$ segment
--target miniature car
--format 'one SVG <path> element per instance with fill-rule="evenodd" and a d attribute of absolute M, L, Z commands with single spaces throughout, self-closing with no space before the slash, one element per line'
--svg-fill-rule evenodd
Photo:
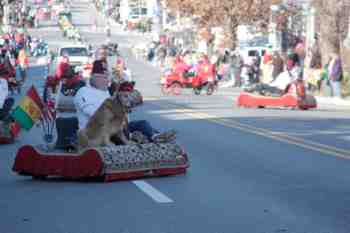
<path fill-rule="evenodd" d="M 305 91 L 303 83 L 295 83 L 290 86 L 285 94 L 281 96 L 277 97 L 259 95 L 251 93 L 245 92 L 241 92 L 237 100 L 237 105 L 240 107 L 254 108 L 254 107 L 258 108 L 269 107 L 284 107 L 297 108 L 303 110 L 305 110 L 317 107 L 317 103 L 316 99 L 312 96 L 305 93 Z"/>
<path fill-rule="evenodd" d="M 182 91 L 183 88 L 192 88 L 195 95 L 200 95 L 201 91 L 205 88 L 207 96 L 208 95 L 212 95 L 213 93 L 217 88 L 217 84 L 216 80 L 213 79 L 215 78 L 207 77 L 206 79 L 202 80 L 197 76 L 195 74 L 191 74 L 185 77 L 172 72 L 164 73 L 166 74 L 161 77 L 161 90 L 163 94 L 168 94 L 170 93 L 174 95 L 180 95 Z"/>

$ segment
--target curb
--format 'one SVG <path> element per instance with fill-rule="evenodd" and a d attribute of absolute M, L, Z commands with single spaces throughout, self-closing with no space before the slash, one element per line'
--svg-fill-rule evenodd
<path fill-rule="evenodd" d="M 326 105 L 334 105 L 340 107 L 350 107 L 350 101 L 348 100 L 341 99 L 337 98 L 329 97 L 319 97 L 315 96 L 316 99 L 318 103 Z"/>

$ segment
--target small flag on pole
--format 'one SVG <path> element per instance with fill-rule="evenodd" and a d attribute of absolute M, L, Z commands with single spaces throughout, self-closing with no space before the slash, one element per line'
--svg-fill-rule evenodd
<path fill-rule="evenodd" d="M 37 91 L 33 85 L 28 91 L 26 95 L 21 101 L 19 105 L 19 106 L 16 107 L 12 113 L 12 115 L 17 122 L 18 122 L 20 126 L 28 131 L 32 128 L 34 124 L 42 118 L 43 111 L 44 107 L 44 105 Z"/>

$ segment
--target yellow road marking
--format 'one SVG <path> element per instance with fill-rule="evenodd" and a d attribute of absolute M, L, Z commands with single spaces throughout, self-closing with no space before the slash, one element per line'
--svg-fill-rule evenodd
<path fill-rule="evenodd" d="M 146 101 L 152 101 L 159 100 L 159 98 L 155 97 L 144 97 L 143 100 Z"/>
<path fill-rule="evenodd" d="M 344 159 L 350 159 L 350 151 L 341 149 L 336 147 L 323 144 L 304 139 L 291 136 L 282 133 L 277 135 L 271 131 L 266 129 L 256 127 L 245 124 L 240 123 L 234 120 L 221 119 L 217 116 L 201 112 L 195 109 L 186 108 L 180 105 L 168 103 L 158 103 L 159 107 L 164 107 L 175 108 L 175 111 L 192 117 L 198 119 L 204 120 L 221 125 L 227 127 L 237 129 L 245 132 L 250 133 L 272 139 L 301 147 L 307 149 L 329 155 Z"/>

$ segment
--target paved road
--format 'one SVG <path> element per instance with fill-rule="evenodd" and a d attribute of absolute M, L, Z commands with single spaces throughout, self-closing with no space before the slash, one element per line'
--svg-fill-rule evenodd
<path fill-rule="evenodd" d="M 40 143 L 40 129 L 35 128 L 28 133 L 23 133 L 15 145 L 0 146 L 0 233 L 198 233 L 346 233 L 350 232 L 350 167 L 349 142 L 350 128 L 349 111 L 325 107 L 311 111 L 297 111 L 273 109 L 239 109 L 233 105 L 234 93 L 229 89 L 221 90 L 213 96 L 194 96 L 188 91 L 183 96 L 171 97 L 161 96 L 158 85 L 159 75 L 157 69 L 128 55 L 126 46 L 122 52 L 127 56 L 129 66 L 134 72 L 137 85 L 148 101 L 133 114 L 132 118 L 149 120 L 156 128 L 165 129 L 173 128 L 179 131 L 178 139 L 190 155 L 191 167 L 186 175 L 180 176 L 103 184 L 90 182 L 68 182 L 56 179 L 41 182 L 17 176 L 10 171 L 17 147 L 26 143 Z M 96 13 L 86 0 L 74 2 L 75 22 L 83 28 L 88 29 Z M 56 28 L 52 27 L 48 32 L 45 27 L 35 31 L 58 46 L 65 42 Z M 31 69 L 31 82 L 40 88 L 42 84 L 41 67 Z M 116 33 L 114 39 L 122 42 L 125 46 L 140 37 Z M 101 32 L 84 31 L 91 43 L 98 43 L 104 40 Z"/>

